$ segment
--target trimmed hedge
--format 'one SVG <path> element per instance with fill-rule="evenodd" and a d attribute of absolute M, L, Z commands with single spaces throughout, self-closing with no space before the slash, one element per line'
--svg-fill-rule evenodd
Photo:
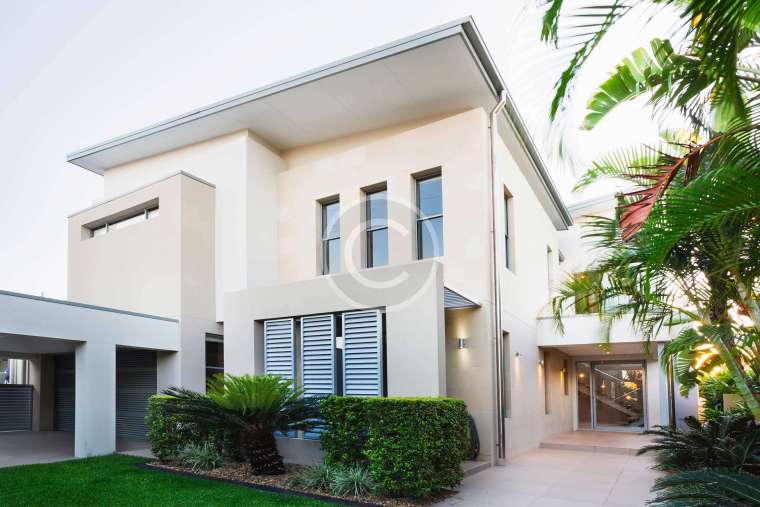
<path fill-rule="evenodd" d="M 460 464 L 465 459 L 469 445 L 467 408 L 463 401 L 445 398 L 368 398 L 331 396 L 321 402 L 325 429 L 322 435 L 322 446 L 326 455 L 325 460 L 328 464 L 346 466 L 360 464 L 368 466 L 373 480 L 378 483 L 382 493 L 388 496 L 425 497 L 443 489 L 457 487 L 464 477 Z"/>
<path fill-rule="evenodd" d="M 188 446 L 197 446 L 209 443 L 225 456 L 236 461 L 241 460 L 238 436 L 223 431 L 205 430 L 198 425 L 187 421 L 182 421 L 177 415 L 169 415 L 163 406 L 171 397 L 164 395 L 154 395 L 148 401 L 148 412 L 145 419 L 148 430 L 147 436 L 152 444 L 151 452 L 161 461 L 177 460 Z"/>
<path fill-rule="evenodd" d="M 148 432 L 147 436 L 152 444 L 151 452 L 161 461 L 166 461 L 177 457 L 190 440 L 187 435 L 180 431 L 181 426 L 177 417 L 168 415 L 163 408 L 163 404 L 168 397 L 161 395 L 154 395 L 149 399 L 148 406 L 148 411 L 145 421 L 148 428 Z"/>

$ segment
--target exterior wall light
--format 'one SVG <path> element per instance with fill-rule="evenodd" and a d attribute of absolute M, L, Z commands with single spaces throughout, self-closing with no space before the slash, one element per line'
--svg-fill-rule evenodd
<path fill-rule="evenodd" d="M 457 349 L 463 349 L 467 348 L 467 338 L 458 338 L 457 341 Z"/>

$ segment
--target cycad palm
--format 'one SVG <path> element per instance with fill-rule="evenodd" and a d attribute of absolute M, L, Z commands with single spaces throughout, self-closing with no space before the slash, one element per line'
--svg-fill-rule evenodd
<path fill-rule="evenodd" d="M 167 396 L 166 410 L 186 421 L 210 427 L 225 429 L 238 436 L 241 449 L 248 460 L 254 474 L 278 474 L 284 472 L 284 465 L 278 451 L 274 433 L 280 431 L 308 430 L 313 427 L 312 421 L 319 415 L 319 399 L 303 396 L 303 390 L 295 387 L 292 381 L 277 376 L 267 375 L 255 376 L 249 375 L 237 376 L 229 375 L 216 375 L 209 381 L 207 393 L 203 394 L 177 387 L 171 388 L 164 392 Z"/>

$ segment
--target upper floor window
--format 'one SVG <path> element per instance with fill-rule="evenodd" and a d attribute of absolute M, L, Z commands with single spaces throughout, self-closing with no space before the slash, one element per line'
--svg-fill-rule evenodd
<path fill-rule="evenodd" d="M 416 184 L 416 193 L 418 213 L 417 222 L 417 258 L 421 259 L 442 256 L 444 252 L 443 241 L 442 181 L 441 174 L 438 175 L 417 179 Z"/>
<path fill-rule="evenodd" d="M 112 231 L 122 228 L 157 217 L 160 214 L 159 209 L 156 205 L 155 207 L 147 208 L 134 213 L 127 216 L 112 220 L 106 222 L 90 229 L 90 237 L 100 236 Z"/>
<path fill-rule="evenodd" d="M 330 274 L 340 272 L 340 204 L 338 200 L 331 201 L 322 203 L 321 207 L 322 257 L 322 274 Z"/>
<path fill-rule="evenodd" d="M 513 269 L 513 257 L 512 250 L 513 246 L 510 241 L 510 229 L 511 222 L 510 218 L 512 213 L 511 206 L 512 197 L 509 193 L 505 192 L 504 197 L 504 236 L 505 258 L 505 265 L 507 269 Z"/>
<path fill-rule="evenodd" d="M 366 193 L 366 248 L 367 246 L 366 264 L 368 268 L 383 266 L 388 264 L 388 221 L 387 190 L 383 189 Z"/>

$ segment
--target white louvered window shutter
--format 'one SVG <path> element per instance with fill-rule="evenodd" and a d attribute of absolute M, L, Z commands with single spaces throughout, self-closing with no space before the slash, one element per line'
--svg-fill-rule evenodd
<path fill-rule="evenodd" d="M 382 319 L 380 310 L 366 310 L 362 311 L 347 312 L 343 314 L 343 336 L 344 340 L 343 359 L 343 395 L 348 396 L 383 396 L 383 364 Z"/>
<path fill-rule="evenodd" d="M 271 375 L 278 375 L 295 381 L 295 369 L 296 367 L 294 338 L 295 328 L 294 318 L 282 319 L 266 320 L 264 323 L 264 364 L 265 373 Z"/>
<path fill-rule="evenodd" d="M 336 360 L 335 343 L 335 317 L 330 314 L 301 317 L 301 382 L 307 396 L 335 394 L 336 390 L 335 364 Z"/>

